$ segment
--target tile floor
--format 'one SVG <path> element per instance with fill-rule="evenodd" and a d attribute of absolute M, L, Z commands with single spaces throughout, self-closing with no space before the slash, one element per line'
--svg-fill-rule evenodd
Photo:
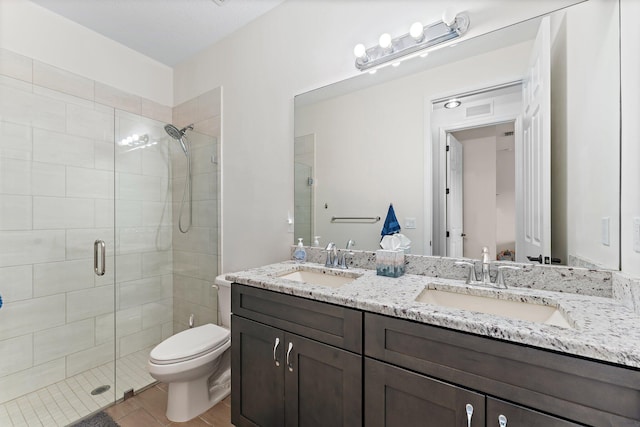
<path fill-rule="evenodd" d="M 172 422 L 166 418 L 167 386 L 163 384 L 157 384 L 138 394 L 105 410 L 121 427 L 159 427 L 174 426 L 197 427 L 228 427 L 232 426 L 230 421 L 231 405 L 229 396 L 205 413 L 187 422 L 181 423 Z"/>
<path fill-rule="evenodd" d="M 147 372 L 147 364 L 150 347 L 119 359 L 116 363 L 117 371 L 117 377 L 114 368 L 114 362 L 109 363 L 89 370 L 13 400 L 0 404 L 0 427 L 42 427 L 64 426 L 74 422 L 111 404 L 114 400 L 122 398 L 125 390 L 129 389 L 140 390 L 156 382 Z M 103 394 L 91 395 L 91 391 L 101 385 L 108 385 L 112 388 Z"/>

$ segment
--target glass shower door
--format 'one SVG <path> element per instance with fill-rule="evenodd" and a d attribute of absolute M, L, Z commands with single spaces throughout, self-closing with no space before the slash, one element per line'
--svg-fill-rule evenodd
<path fill-rule="evenodd" d="M 0 80 L 0 293 L 2 300 L 0 311 L 0 425 L 66 425 L 111 403 L 115 400 L 114 365 L 115 350 L 114 317 L 115 290 L 114 277 L 114 110 L 87 100 L 3 76 Z M 106 257 L 104 266 L 98 259 L 98 272 L 105 266 L 105 275 L 99 276 L 94 273 L 94 243 L 103 240 Z M 97 256 L 101 258 L 103 247 L 99 244 Z"/>

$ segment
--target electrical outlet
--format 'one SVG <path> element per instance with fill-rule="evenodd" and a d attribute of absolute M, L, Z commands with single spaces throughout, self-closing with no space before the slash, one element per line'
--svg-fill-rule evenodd
<path fill-rule="evenodd" d="M 610 218 L 608 217 L 603 217 L 601 220 L 601 243 L 604 245 L 609 246 L 610 244 Z"/>
<path fill-rule="evenodd" d="M 634 217 L 633 222 L 633 247 L 634 251 L 640 253 L 640 217 Z"/>

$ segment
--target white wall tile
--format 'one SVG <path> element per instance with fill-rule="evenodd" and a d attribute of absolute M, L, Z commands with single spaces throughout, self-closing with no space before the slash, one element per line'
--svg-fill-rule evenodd
<path fill-rule="evenodd" d="M 166 202 L 160 202 L 142 201 L 142 226 L 149 227 L 157 226 L 162 224 L 167 227 L 170 227 L 172 223 L 171 200 L 171 195 L 170 192 L 167 196 L 169 200 Z"/>
<path fill-rule="evenodd" d="M 78 199 L 51 197 L 34 197 L 33 204 L 33 226 L 34 230 L 49 229 L 74 228 L 84 228 L 93 227 L 95 217 L 93 200 L 87 199 Z"/>
<path fill-rule="evenodd" d="M 0 115 L 4 120 L 33 126 L 39 128 L 59 131 L 61 132 L 65 130 L 65 104 L 59 101 L 50 99 L 46 97 L 26 92 L 23 90 L 2 85 L 0 88 Z"/>
<path fill-rule="evenodd" d="M 114 158 L 115 154 L 113 141 L 105 141 L 96 140 L 94 143 L 94 152 L 95 156 L 94 161 L 94 168 L 99 169 L 113 171 L 114 169 Z"/>
<path fill-rule="evenodd" d="M 37 365 L 62 357 L 75 352 L 89 348 L 94 344 L 94 319 L 87 320 L 70 323 L 65 325 L 44 330 L 35 333 L 33 338 L 34 346 L 34 364 Z"/>
<path fill-rule="evenodd" d="M 73 260 L 53 263 L 35 264 L 33 267 L 33 290 L 36 297 L 56 294 L 93 287 L 94 283 L 94 278 L 93 263 L 88 260 Z"/>
<path fill-rule="evenodd" d="M 95 82 L 95 101 L 100 103 L 106 105 L 137 114 L 141 114 L 141 97 L 127 93 L 120 90 L 98 82 Z"/>
<path fill-rule="evenodd" d="M 126 336 L 120 339 L 120 357 L 122 357 L 145 348 L 153 346 L 161 342 L 162 338 L 162 326 L 156 326 L 151 328 L 143 330 L 134 334 Z"/>
<path fill-rule="evenodd" d="M 94 81 L 69 72 L 38 61 L 34 61 L 33 66 L 33 82 L 34 84 L 82 98 L 92 100 L 94 95 Z"/>
<path fill-rule="evenodd" d="M 143 276 L 148 277 L 168 274 L 172 274 L 173 269 L 172 264 L 172 251 L 158 251 L 156 252 L 151 252 L 142 254 L 143 258 Z"/>
<path fill-rule="evenodd" d="M 0 328 L 0 339 L 5 339 L 20 336 L 44 329 L 64 324 L 65 320 L 65 299 L 64 295 L 56 295 L 47 297 L 30 299 L 31 300 L 19 301 L 5 305 L 2 309 L 3 313 L 2 328 Z"/>
<path fill-rule="evenodd" d="M 136 151 L 142 152 L 142 172 L 144 175 L 148 175 L 164 177 L 164 182 L 167 188 L 169 185 L 168 181 L 169 177 L 169 168 L 170 160 L 168 147 L 162 142 L 157 145 Z"/>
<path fill-rule="evenodd" d="M 116 225 L 119 227 L 140 227 L 142 224 L 142 202 L 134 200 L 116 200 L 115 207 L 116 205 Z"/>
<path fill-rule="evenodd" d="M 74 321 L 102 315 L 113 311 L 115 298 L 114 291 L 114 285 L 107 285 L 78 291 L 67 292 L 67 321 Z"/>
<path fill-rule="evenodd" d="M 0 195 L 0 230 L 30 230 L 32 227 L 32 199 L 30 196 L 14 195 Z"/>
<path fill-rule="evenodd" d="M 133 254 L 119 255 L 116 258 L 116 263 L 117 267 L 116 272 L 116 282 L 122 282 L 140 279 L 142 276 L 142 255 L 138 253 Z"/>
<path fill-rule="evenodd" d="M 94 243 L 96 239 L 104 240 L 106 245 L 107 256 L 114 254 L 114 233 L 113 229 L 103 228 L 98 229 L 91 228 L 87 229 L 70 229 L 66 231 L 66 260 L 81 259 L 89 259 L 93 260 L 93 253 Z M 109 262 L 107 266 L 107 271 L 109 271 Z"/>
<path fill-rule="evenodd" d="M 161 275 L 150 278 L 146 278 L 129 282 L 119 283 L 119 303 L 122 310 L 128 308 L 158 301 L 168 298 L 172 296 L 172 289 L 171 284 L 163 280 Z"/>
<path fill-rule="evenodd" d="M 166 123 L 172 123 L 172 111 L 171 107 L 165 106 L 152 101 L 142 97 L 141 102 L 141 114 L 146 117 Z"/>
<path fill-rule="evenodd" d="M 25 264 L 60 261 L 64 260 L 65 254 L 65 234 L 63 230 L 41 230 L 37 231 L 0 231 L 0 267 L 12 266 Z"/>
<path fill-rule="evenodd" d="M 29 82 L 32 82 L 32 68 L 33 60 L 22 55 L 17 54 L 6 49 L 0 49 L 0 74 Z"/>
<path fill-rule="evenodd" d="M 52 384 L 65 379 L 65 360 L 62 358 L 42 365 L 36 366 L 30 369 L 24 370 L 8 376 L 0 378 L 0 401 L 2 402 L 11 400 L 41 388 L 47 384 Z"/>
<path fill-rule="evenodd" d="M 71 376 L 76 375 L 88 370 L 102 365 L 114 360 L 115 354 L 115 346 L 113 340 L 112 341 L 81 351 L 71 354 L 66 357 L 66 362 L 67 376 Z"/>
<path fill-rule="evenodd" d="M 65 196 L 65 179 L 66 175 L 65 166 L 34 162 L 31 166 L 31 194 L 35 196 Z"/>
<path fill-rule="evenodd" d="M 1 377 L 32 367 L 33 363 L 33 339 L 31 334 L 0 341 L 0 377 Z"/>
<path fill-rule="evenodd" d="M 33 129 L 33 157 L 34 161 L 66 165 L 88 167 L 92 167 L 94 162 L 94 144 L 92 139 L 39 129 Z"/>
<path fill-rule="evenodd" d="M 163 201 L 166 197 L 167 190 L 166 180 L 159 177 L 138 175 L 123 173 L 119 173 L 119 198 L 125 200 Z"/>
<path fill-rule="evenodd" d="M 146 304 L 142 306 L 142 323 L 143 329 L 146 329 L 156 325 L 160 325 L 167 323 L 172 323 L 173 316 L 172 299 L 162 302 Z"/>
<path fill-rule="evenodd" d="M 114 222 L 114 206 L 115 204 L 113 198 L 109 199 L 97 199 L 94 201 L 95 205 L 95 224 L 96 228 L 108 228 L 113 226 Z"/>
<path fill-rule="evenodd" d="M 101 109 L 90 109 L 85 107 L 74 105 L 67 105 L 66 129 L 71 134 L 95 139 L 105 141 L 114 141 L 114 119 L 113 114 Z"/>
<path fill-rule="evenodd" d="M 23 265 L 25 266 L 7 267 L 0 268 L 0 294 L 5 302 L 12 302 L 31 298 L 33 296 L 32 273 L 32 265 Z"/>
<path fill-rule="evenodd" d="M 118 248 L 118 254 L 125 254 L 129 253 L 154 251 L 158 247 L 170 248 L 170 240 L 165 245 L 165 240 L 158 233 L 163 233 L 163 228 L 158 229 L 158 227 L 123 227 L 118 230 L 119 245 Z"/>
<path fill-rule="evenodd" d="M 103 199 L 114 199 L 114 177 L 113 172 L 101 170 L 83 168 L 67 167 L 66 193 L 68 197 Z"/>
<path fill-rule="evenodd" d="M 118 172 L 122 172 L 134 174 L 142 174 L 142 149 L 131 149 L 131 147 L 123 146 L 116 142 L 115 147 L 115 170 Z M 119 141 L 121 137 L 119 134 L 117 140 Z M 123 135 L 122 137 L 126 137 L 128 135 Z"/>
<path fill-rule="evenodd" d="M 210 228 L 217 227 L 217 215 L 218 209 L 216 200 L 205 200 L 201 201 L 193 201 L 193 220 L 194 226 L 199 227 L 208 227 Z"/>
<path fill-rule="evenodd" d="M 22 158 L 28 160 L 31 158 L 32 146 L 32 131 L 30 126 L 7 122 L 5 121 L 0 121 L 0 156 L 4 158 L 8 157 L 13 158 Z"/>

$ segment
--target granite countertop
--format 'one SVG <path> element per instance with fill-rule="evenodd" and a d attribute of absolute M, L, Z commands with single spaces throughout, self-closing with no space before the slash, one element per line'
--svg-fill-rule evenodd
<path fill-rule="evenodd" d="M 507 290 L 478 286 L 466 285 L 464 281 L 410 274 L 397 278 L 377 276 L 375 270 L 355 268 L 346 270 L 329 269 L 332 275 L 360 275 L 355 280 L 340 287 L 317 286 L 278 277 L 301 268 L 325 270 L 323 265 L 310 263 L 296 264 L 291 261 L 278 263 L 226 275 L 227 280 L 255 287 L 386 315 L 523 344 L 631 367 L 640 368 L 640 315 L 613 298 L 526 288 L 511 288 Z M 427 285 L 431 288 L 510 300 L 556 306 L 570 324 L 569 328 L 514 319 L 500 316 L 444 307 L 415 301 Z"/>

